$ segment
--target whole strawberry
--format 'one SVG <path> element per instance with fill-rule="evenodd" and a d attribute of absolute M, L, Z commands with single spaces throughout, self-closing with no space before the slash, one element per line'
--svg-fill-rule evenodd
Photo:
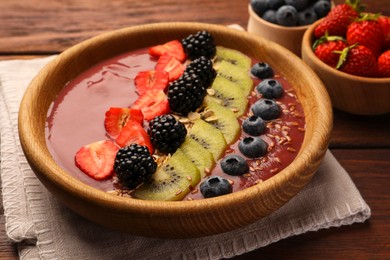
<path fill-rule="evenodd" d="M 345 4 L 336 5 L 320 23 L 315 29 L 314 32 L 315 37 L 318 38 L 322 37 L 327 31 L 329 35 L 345 36 L 348 26 L 354 19 L 358 17 L 361 10 L 360 4 L 360 0 L 346 0 Z"/>
<path fill-rule="evenodd" d="M 357 19 L 349 25 L 347 30 L 346 39 L 349 45 L 354 45 L 352 44 L 358 43 L 365 46 L 371 50 L 377 58 L 381 52 L 382 47 L 384 38 L 381 25 L 377 22 L 379 15 L 366 14 Z"/>
<path fill-rule="evenodd" d="M 375 77 L 377 74 L 377 61 L 371 50 L 366 47 L 362 45 L 354 44 L 354 45 L 346 47 L 341 53 L 340 57 L 339 62 L 336 67 L 338 69 L 349 74 L 366 77 Z"/>
<path fill-rule="evenodd" d="M 383 48 L 385 50 L 390 49 L 390 17 L 384 16 L 380 16 L 378 19 L 378 23 L 381 25 L 384 37 Z"/>
<path fill-rule="evenodd" d="M 334 51 L 341 51 L 348 46 L 344 38 L 340 36 L 329 36 L 326 34 L 320 38 L 314 43 L 313 48 L 315 55 L 323 62 L 334 68 L 335 68 L 339 60 L 340 54 Z"/>
<path fill-rule="evenodd" d="M 380 55 L 378 59 L 378 73 L 380 77 L 390 77 L 390 50 L 387 50 Z"/>

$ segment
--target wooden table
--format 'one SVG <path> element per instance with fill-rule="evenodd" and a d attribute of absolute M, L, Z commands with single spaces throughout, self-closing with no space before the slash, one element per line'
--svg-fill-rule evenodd
<path fill-rule="evenodd" d="M 160 0 L 137 1 L 125 0 L 102 1 L 94 0 L 57 0 L 49 1 L 27 0 L 14 0 L 10 1 L 0 1 L 0 60 L 21 58 L 26 59 L 58 53 L 79 42 L 103 32 L 129 26 L 147 23 L 167 21 L 193 21 L 213 23 L 226 25 L 234 23 L 246 27 L 248 18 L 247 7 L 248 1 L 226 0 L 186 0 L 182 1 Z M 236 259 L 340 259 L 390 259 L 390 114 L 382 116 L 368 117 L 350 115 L 339 111 L 334 111 L 334 126 L 330 146 L 331 151 L 350 175 L 364 198 L 371 208 L 373 217 L 365 223 L 323 230 L 289 238 L 271 245 L 235 258 Z M 3 208 L 0 207 L 0 259 L 17 259 L 16 246 L 9 241 L 5 233 Z M 382 13 L 390 16 L 390 0 L 362 0 L 369 5 L 367 10 Z"/>

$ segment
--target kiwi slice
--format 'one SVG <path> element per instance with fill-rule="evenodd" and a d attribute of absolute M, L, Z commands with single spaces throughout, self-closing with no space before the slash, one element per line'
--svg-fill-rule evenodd
<path fill-rule="evenodd" d="M 217 75 L 218 75 L 216 79 L 214 80 L 220 80 L 221 77 L 226 79 L 234 83 L 242 90 L 244 95 L 247 96 L 250 94 L 253 88 L 253 82 L 247 70 L 243 70 L 242 68 L 232 64 L 226 61 L 221 61 L 216 67 Z"/>
<path fill-rule="evenodd" d="M 187 156 L 198 168 L 202 177 L 206 177 L 206 169 L 210 170 L 214 167 L 215 163 L 214 157 L 212 153 L 207 150 L 199 143 L 193 139 L 187 136 L 184 142 L 181 146 L 180 148 Z"/>
<path fill-rule="evenodd" d="M 190 192 L 201 180 L 201 176 L 199 170 L 196 165 L 191 162 L 191 161 L 179 147 L 174 154 L 165 162 L 159 167 L 150 180 L 142 185 L 131 194 L 136 198 L 147 200 L 170 201 L 182 200 L 184 196 Z"/>
<path fill-rule="evenodd" d="M 223 106 L 218 103 L 211 98 L 207 97 L 205 100 L 205 104 L 208 109 L 214 112 L 215 120 L 208 121 L 208 123 L 220 130 L 223 134 L 227 143 L 229 144 L 236 140 L 240 132 L 240 125 L 234 113 L 230 109 Z"/>
<path fill-rule="evenodd" d="M 215 63 L 217 64 L 223 60 L 242 68 L 243 70 L 248 71 L 250 70 L 252 61 L 251 60 L 248 56 L 237 50 L 232 49 L 220 46 L 216 46 L 216 59 Z"/>
<path fill-rule="evenodd" d="M 221 131 L 201 119 L 195 120 L 195 122 L 190 131 L 189 136 L 193 139 L 199 143 L 206 149 L 213 154 L 215 160 L 218 160 L 223 154 L 226 148 L 227 144 L 225 139 Z"/>
<path fill-rule="evenodd" d="M 236 87 L 236 84 L 226 79 L 221 77 L 217 77 L 214 81 L 211 87 L 215 92 L 215 93 L 212 97 L 217 99 L 217 103 L 219 103 L 224 106 L 229 108 L 235 113 L 236 117 L 243 115 L 246 111 L 248 104 L 247 98 L 244 94 L 241 89 Z"/>

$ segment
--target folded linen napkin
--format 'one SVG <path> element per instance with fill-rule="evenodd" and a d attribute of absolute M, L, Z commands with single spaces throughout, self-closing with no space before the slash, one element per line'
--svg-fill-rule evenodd
<path fill-rule="evenodd" d="M 97 225 L 83 218 L 66 208 L 44 188 L 35 176 L 24 157 L 18 138 L 17 127 L 17 118 L 19 103 L 26 87 L 37 71 L 54 57 L 29 60 L 0 61 L 1 167 L 2 195 L 7 236 L 18 245 L 20 259 L 128 259 L 156 259 L 213 259 L 228 258 L 248 252 L 288 237 L 325 228 L 349 225 L 355 222 L 363 222 L 370 217 L 370 208 L 363 199 L 348 174 L 340 165 L 328 150 L 323 162 L 310 183 L 295 197 L 276 212 L 248 226 L 226 233 L 203 238 L 175 240 L 147 238 L 120 233 Z"/>

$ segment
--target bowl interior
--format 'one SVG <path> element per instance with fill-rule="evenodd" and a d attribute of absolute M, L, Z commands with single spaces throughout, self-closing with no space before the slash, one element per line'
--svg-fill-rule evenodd
<path fill-rule="evenodd" d="M 221 233 L 253 222 L 277 209 L 290 199 L 309 181 L 319 165 L 326 151 L 332 126 L 332 113 L 328 95 L 322 83 L 312 70 L 297 57 L 278 45 L 247 33 L 217 25 L 194 23 L 159 23 L 126 28 L 98 36 L 74 46 L 57 57 L 38 73 L 28 88 L 20 105 L 19 120 L 19 132 L 21 144 L 27 159 L 37 176 L 46 187 L 66 205 L 86 218 L 108 227 L 139 235 L 163 237 L 194 237 Z M 267 62 L 281 74 L 286 77 L 295 89 L 304 109 L 306 120 L 306 129 L 304 141 L 297 157 L 287 168 L 265 182 L 239 192 L 206 200 L 170 202 L 144 201 L 120 197 L 100 191 L 85 184 L 72 177 L 54 162 L 47 148 L 45 138 L 45 124 L 48 110 L 62 88 L 77 75 L 99 62 L 125 52 L 185 37 L 200 30 L 208 30 L 213 36 L 217 44 L 237 49 L 256 59 Z"/>

